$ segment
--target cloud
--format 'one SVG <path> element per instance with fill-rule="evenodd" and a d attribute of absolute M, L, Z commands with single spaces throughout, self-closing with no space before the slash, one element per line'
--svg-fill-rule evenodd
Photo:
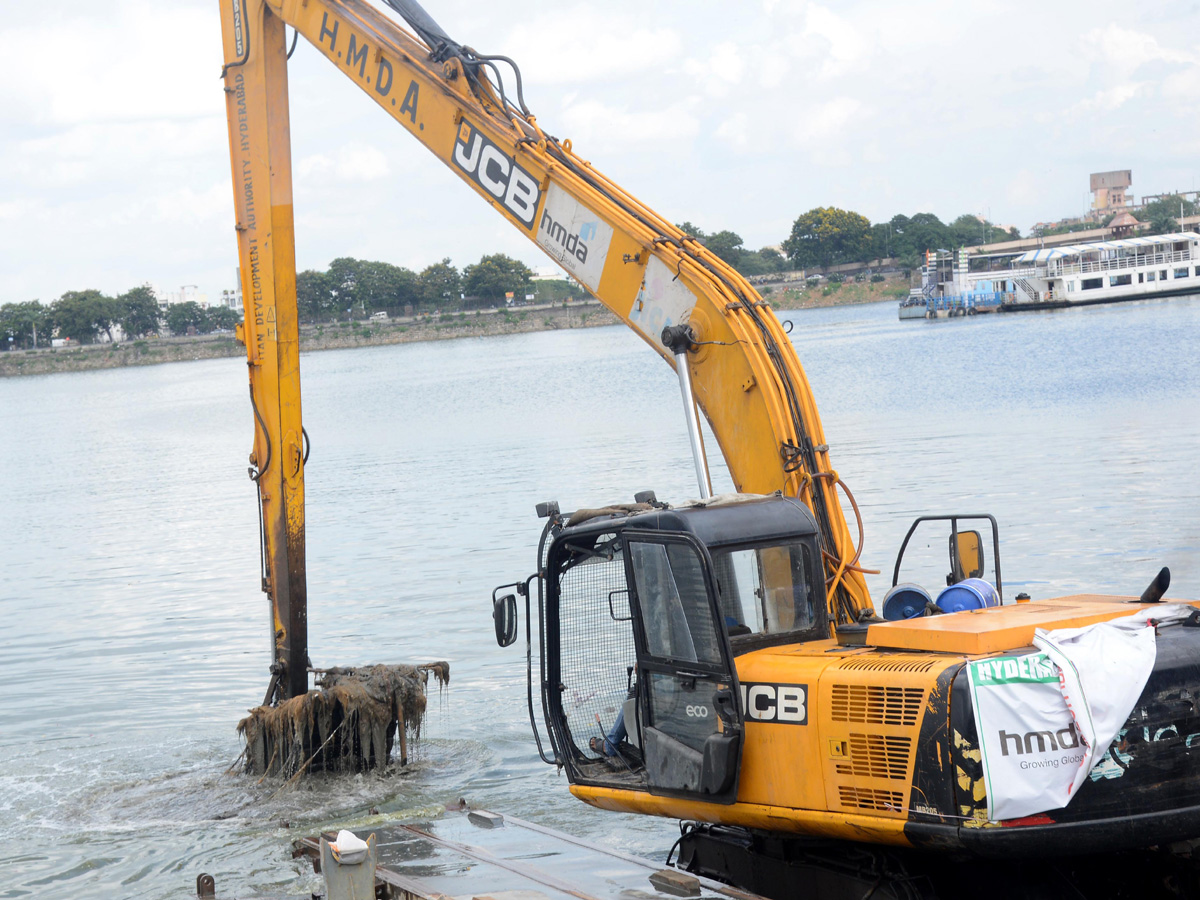
<path fill-rule="evenodd" d="M 26 201 L 12 201 L 0 202 L 0 221 L 14 221 L 24 218 L 29 214 L 30 204 Z"/>
<path fill-rule="evenodd" d="M 807 9 L 806 23 L 803 34 L 805 38 L 815 37 L 824 41 L 827 47 L 826 56 L 821 65 L 821 75 L 825 78 L 831 78 L 843 74 L 865 57 L 870 49 L 870 45 L 861 26 L 842 18 L 827 8 L 811 3 Z"/>
<path fill-rule="evenodd" d="M 668 142 L 675 145 L 693 138 L 700 132 L 699 121 L 686 102 L 660 109 L 633 111 L 608 105 L 594 100 L 581 100 L 566 106 L 562 111 L 563 136 L 570 137 L 578 149 L 586 154 L 592 148 L 602 149 L 642 147 Z"/>
<path fill-rule="evenodd" d="M 0 30 L 0 109 L 6 108 L 19 120 L 43 124 L 69 125 L 87 122 L 171 119 L 224 113 L 224 101 L 218 76 L 221 58 L 221 41 L 218 19 L 200 9 L 130 0 L 121 3 L 100 21 L 62 16 L 43 23 Z"/>
<path fill-rule="evenodd" d="M 315 154 L 306 157 L 294 166 L 296 179 L 331 179 L 343 182 L 368 182 L 387 177 L 390 173 L 390 166 L 384 153 L 372 145 L 344 144 L 333 155 Z"/>
<path fill-rule="evenodd" d="M 646 71 L 657 71 L 681 55 L 684 42 L 677 30 L 666 26 L 629 26 L 627 18 L 585 5 L 531 16 L 522 16 L 522 23 L 514 28 L 503 43 L 505 54 L 518 61 L 526 84 L 599 83 L 606 80 L 627 78 Z"/>
<path fill-rule="evenodd" d="M 834 140 L 855 118 L 866 114 L 864 104 L 855 97 L 840 96 L 832 99 L 816 107 L 795 124 L 793 133 L 797 142 L 803 146 L 812 146 Z"/>
<path fill-rule="evenodd" d="M 883 218 L 924 209 L 946 218 L 991 204 L 993 219 L 1027 224 L 1077 212 L 1091 169 L 1128 167 L 1148 190 L 1189 189 L 1200 136 L 1200 50 L 1193 36 L 1198 16 L 1183 4 L 1165 4 L 1133 19 L 1117 0 L 1067 0 L 1038 10 L 1038 34 L 1067 37 L 1030 39 L 1030 20 L 996 0 L 949 7 L 941 0 L 886 5 L 878 0 L 768 0 L 722 7 L 685 0 L 613 0 L 608 3 L 438 0 L 435 15 L 457 39 L 520 62 L 529 103 L 549 133 L 572 138 L 579 153 L 651 206 L 716 230 L 733 229 L 751 246 L 777 242 L 800 211 L 829 203 Z M 8 5 L 0 29 L 0 236 L 7 273 L 0 302 L 94 285 L 117 291 L 141 281 L 200 284 L 212 296 L 228 285 L 235 247 L 217 4 L 209 0 L 60 0 Z M 461 263 L 498 250 L 542 266 L 540 254 L 448 169 L 303 42 L 289 65 L 298 252 L 308 266 L 342 255 L 384 259 L 418 268 L 447 255 Z"/>
<path fill-rule="evenodd" d="M 746 67 L 739 46 L 732 42 L 726 41 L 716 45 L 706 60 L 688 59 L 683 66 L 683 71 L 694 79 L 710 97 L 723 98 L 729 95 L 732 88 L 741 82 Z"/>
<path fill-rule="evenodd" d="M 1197 64 L 1197 58 L 1194 54 L 1161 46 L 1156 38 L 1151 35 L 1125 28 L 1113 22 L 1103 27 L 1091 30 L 1083 35 L 1081 42 L 1085 52 L 1095 60 L 1103 64 L 1107 70 L 1128 76 L 1149 62 L 1158 61 L 1173 63 Z"/>
<path fill-rule="evenodd" d="M 1028 168 L 1022 168 L 1010 179 L 1005 187 L 1005 198 L 1011 205 L 1025 205 L 1035 203 L 1043 194 L 1040 177 Z"/>
<path fill-rule="evenodd" d="M 1067 115 L 1076 116 L 1085 115 L 1097 112 L 1113 112 L 1135 97 L 1147 87 L 1146 83 L 1134 82 L 1130 83 L 1119 84 L 1111 88 L 1100 90 L 1090 97 L 1075 104 L 1067 111 Z"/>
<path fill-rule="evenodd" d="M 748 116 L 743 112 L 738 112 L 721 123 L 714 132 L 715 136 L 736 150 L 747 150 L 751 145 L 751 137 L 752 131 Z"/>
<path fill-rule="evenodd" d="M 13 174 L 19 177 L 20 189 L 57 189 L 86 186 L 91 194 L 124 178 L 146 180 L 159 173 L 176 180 L 188 178 L 198 157 L 210 161 L 213 147 L 224 142 L 227 131 L 223 116 L 179 121 L 169 119 L 153 121 L 89 122 L 53 129 L 48 134 L 15 141 L 7 146 L 0 144 L 0 162 Z"/>

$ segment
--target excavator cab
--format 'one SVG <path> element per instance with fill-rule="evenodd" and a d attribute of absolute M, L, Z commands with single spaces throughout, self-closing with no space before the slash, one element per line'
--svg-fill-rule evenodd
<path fill-rule="evenodd" d="M 545 536 L 541 607 L 542 705 L 555 761 L 564 766 L 572 783 L 621 788 L 727 804 L 736 799 L 745 717 L 763 718 L 762 703 L 777 704 L 770 712 L 783 718 L 805 715 L 803 700 L 755 694 L 749 709 L 734 668 L 734 656 L 770 645 L 825 638 L 829 632 L 815 519 L 805 505 L 785 497 L 738 496 L 675 509 L 653 502 L 577 511 L 564 521 L 553 506 Z M 493 598 L 498 641 L 513 637 L 514 596 Z"/>

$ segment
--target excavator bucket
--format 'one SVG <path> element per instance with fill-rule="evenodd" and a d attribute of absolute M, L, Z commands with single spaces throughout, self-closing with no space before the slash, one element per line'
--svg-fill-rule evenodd
<path fill-rule="evenodd" d="M 449 667 L 446 661 L 415 666 L 387 665 L 322 670 L 318 673 L 317 688 L 273 706 L 256 706 L 237 726 L 245 742 L 243 754 L 245 773 L 289 777 L 318 772 L 345 773 L 387 768 L 391 761 L 393 747 L 398 737 L 400 746 L 399 765 L 407 765 L 409 741 L 419 739 L 426 709 L 428 680 L 431 673 L 440 688 L 449 683 Z"/>

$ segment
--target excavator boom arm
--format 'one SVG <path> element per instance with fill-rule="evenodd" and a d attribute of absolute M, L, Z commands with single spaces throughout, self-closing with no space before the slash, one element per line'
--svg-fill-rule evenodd
<path fill-rule="evenodd" d="M 272 597 L 277 661 L 283 660 L 291 695 L 299 686 L 295 671 L 302 659 L 304 580 L 303 463 L 284 23 L 294 29 L 522 233 L 548 254 L 674 367 L 675 359 L 661 339 L 664 327 L 687 323 L 697 344 L 687 356 L 696 400 L 711 426 L 739 492 L 781 492 L 802 497 L 818 518 L 826 561 L 828 598 L 835 620 L 845 621 L 869 603 L 814 400 L 790 340 L 770 308 L 741 275 L 595 169 L 570 146 L 544 133 L 521 99 L 509 100 L 486 74 L 493 62 L 453 43 L 412 0 L 390 0 L 432 47 L 362 0 L 221 0 L 230 137 L 245 317 L 244 332 L 256 418 L 255 454 L 264 525 L 265 586 Z"/>

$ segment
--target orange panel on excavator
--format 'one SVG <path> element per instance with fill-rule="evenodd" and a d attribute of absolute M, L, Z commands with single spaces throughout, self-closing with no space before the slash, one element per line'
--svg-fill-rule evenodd
<path fill-rule="evenodd" d="M 1046 600 L 873 624 L 868 629 L 866 643 L 870 647 L 977 655 L 1007 651 L 1031 646 L 1036 628 L 1050 629 L 1080 627 L 1125 616 L 1156 604 L 1140 603 L 1136 597 L 1080 594 Z M 1174 601 L 1198 605 L 1199 601 Z"/>

